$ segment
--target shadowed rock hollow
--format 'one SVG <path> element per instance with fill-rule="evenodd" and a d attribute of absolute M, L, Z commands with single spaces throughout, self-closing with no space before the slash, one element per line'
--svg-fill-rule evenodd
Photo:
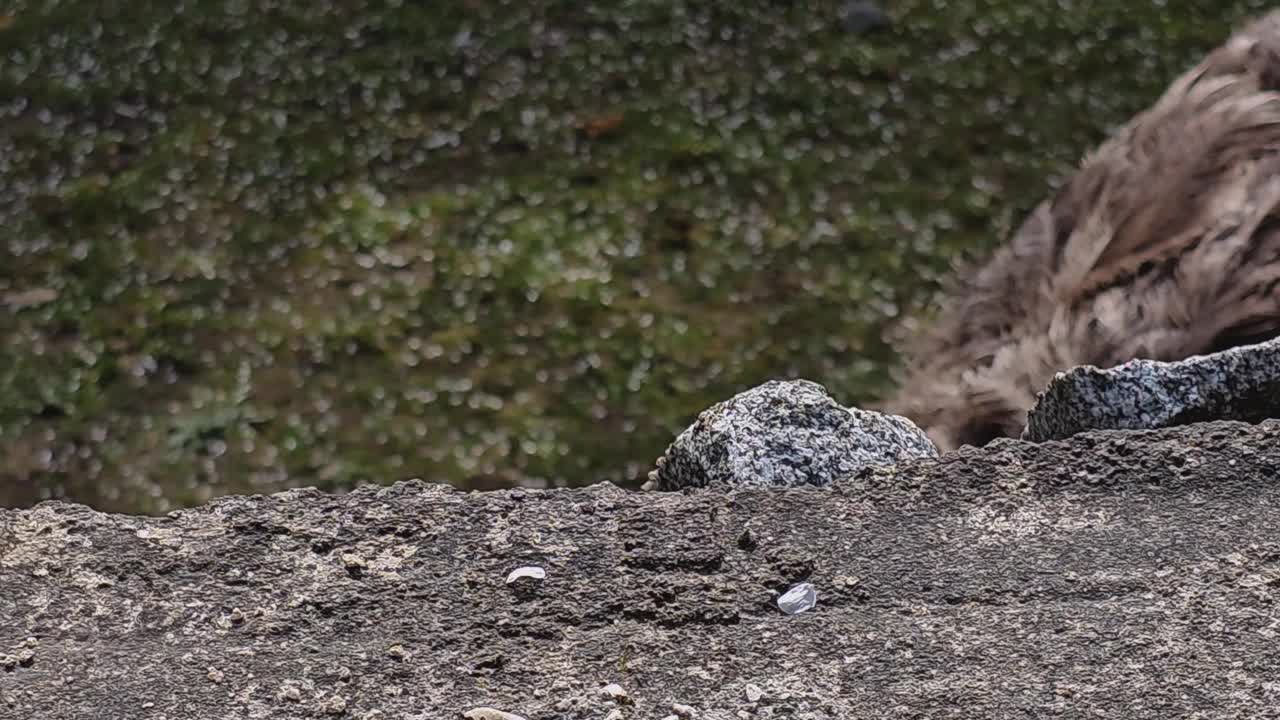
<path fill-rule="evenodd" d="M 0 718 L 454 718 L 476 707 L 494 707 L 527 718 L 660 718 L 678 712 L 701 718 L 1261 717 L 1279 702 L 1276 604 L 1280 577 L 1280 422 L 1254 425 L 1227 422 L 1142 432 L 1096 432 L 1038 445 L 1016 441 L 868 471 L 825 488 L 629 493 L 614 488 L 469 494 L 415 482 L 338 496 L 298 490 L 268 497 L 232 497 L 160 518 L 108 515 L 60 502 L 0 513 Z M 792 617 L 778 612 L 776 595 L 802 579 L 817 586 L 817 608 Z M 545 568 L 546 578 L 505 584 L 509 572 L 526 564 Z"/>

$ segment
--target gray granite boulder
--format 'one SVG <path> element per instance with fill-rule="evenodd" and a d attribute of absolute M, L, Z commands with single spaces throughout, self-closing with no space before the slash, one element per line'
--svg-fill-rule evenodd
<path fill-rule="evenodd" d="M 1280 417 L 1280 339 L 1174 362 L 1135 360 L 1107 370 L 1085 365 L 1057 375 L 1029 414 L 1023 439 L 1039 442 L 1065 438 L 1083 431 L 1103 429 L 1154 429 L 1214 420 L 1233 420 L 1253 422 Z"/>
<path fill-rule="evenodd" d="M 768 382 L 714 406 L 700 414 L 695 423 L 676 438 L 650 475 L 650 489 L 671 490 L 689 487 L 713 487 L 826 485 L 873 464 L 892 464 L 904 459 L 937 456 L 936 448 L 921 429 L 905 418 L 845 407 L 837 403 L 820 384 L 802 380 Z"/>

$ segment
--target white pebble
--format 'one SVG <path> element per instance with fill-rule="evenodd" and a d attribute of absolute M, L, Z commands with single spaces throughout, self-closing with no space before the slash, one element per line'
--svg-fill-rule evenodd
<path fill-rule="evenodd" d="M 617 701 L 622 701 L 628 699 L 628 694 L 622 686 L 616 683 L 610 683 L 600 689 L 600 694 L 610 699 Z"/>
<path fill-rule="evenodd" d="M 546 572 L 543 568 L 535 566 L 525 566 L 514 570 L 506 577 L 506 583 L 509 584 L 523 577 L 529 577 L 539 581 L 546 577 Z"/>
<path fill-rule="evenodd" d="M 788 615 L 794 615 L 812 609 L 816 604 L 817 599 L 816 588 L 810 583 L 805 582 L 794 586 L 778 599 L 777 603 L 779 608 Z"/>

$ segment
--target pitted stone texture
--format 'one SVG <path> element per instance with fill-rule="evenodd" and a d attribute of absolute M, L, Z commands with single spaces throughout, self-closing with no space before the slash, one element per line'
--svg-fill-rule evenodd
<path fill-rule="evenodd" d="M 937 456 L 936 448 L 921 429 L 905 418 L 841 406 L 818 384 L 804 380 L 771 381 L 740 394 L 701 413 L 696 422 L 676 438 L 651 474 L 650 488 L 670 491 L 687 487 L 717 487 L 826 485 L 871 465 L 892 464 L 906 459 Z"/>
<path fill-rule="evenodd" d="M 1276 528 L 1280 525 L 1280 421 L 1254 425 L 1226 422 L 1130 433 L 1092 432 L 1054 443 L 1007 442 L 866 470 L 823 491 L 769 488 L 681 493 L 634 493 L 611 487 L 466 493 L 420 482 L 363 487 L 341 497 L 303 490 L 262 497 L 230 497 L 163 517 L 129 517 L 51 501 L 28 510 L 0 509 L 0 718 L 172 720 L 461 720 L 465 712 L 487 707 L 530 720 L 651 720 L 694 709 L 699 720 L 942 718 L 1274 718 L 1277 695 L 1262 679 L 1280 665 L 1275 629 Z M 800 581 L 816 587 L 818 606 L 796 616 L 780 612 L 775 597 Z M 504 581 L 512 568 L 537 564 L 548 577 L 522 590 Z"/>
<path fill-rule="evenodd" d="M 1037 442 L 1062 439 L 1086 430 L 1112 429 L 1131 430 L 1161 428 L 1215 420 L 1233 420 L 1251 422 L 1280 417 L 1280 339 L 1174 362 L 1135 360 L 1106 370 L 1087 365 L 1057 374 L 1030 413 L 1022 438 Z"/>

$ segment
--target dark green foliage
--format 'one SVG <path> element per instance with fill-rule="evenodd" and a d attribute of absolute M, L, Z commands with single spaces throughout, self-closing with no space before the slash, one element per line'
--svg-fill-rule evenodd
<path fill-rule="evenodd" d="M 825 384 L 840 401 L 857 404 L 886 390 L 895 355 L 880 337 L 894 318 L 922 313 L 953 258 L 995 244 L 1112 126 L 1125 121 L 1263 2 L 1078 3 L 905 0 L 889 5 L 892 29 L 863 37 L 845 31 L 836 3 L 507 2 L 270 3 L 192 1 L 17 3 L 0 20 L 0 327 L 0 505 L 60 494 L 108 509 L 157 512 L 226 492 L 263 492 L 305 483 L 333 489 L 416 476 L 473 487 L 637 481 L 675 433 L 708 405 L 770 378 L 802 376 Z"/>

